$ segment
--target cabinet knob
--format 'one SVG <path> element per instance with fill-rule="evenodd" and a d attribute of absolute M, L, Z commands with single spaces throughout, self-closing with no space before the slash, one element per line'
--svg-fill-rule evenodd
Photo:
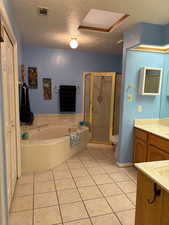
<path fill-rule="evenodd" d="M 153 187 L 154 191 L 154 195 L 152 199 L 147 199 L 148 204 L 152 204 L 155 203 L 157 197 L 160 196 L 161 192 L 160 188 L 159 190 L 156 183 L 154 183 L 154 189 Z"/>

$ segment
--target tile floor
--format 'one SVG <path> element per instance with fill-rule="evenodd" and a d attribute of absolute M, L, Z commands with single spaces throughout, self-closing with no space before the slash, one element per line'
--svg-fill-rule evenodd
<path fill-rule="evenodd" d="M 68 160 L 61 165 L 51 170 L 41 173 L 37 173 L 25 175 L 20 179 L 18 181 L 14 198 L 11 209 L 10 218 L 10 225 L 93 225 L 134 225 L 136 190 L 136 171 L 133 167 L 123 168 L 116 167 L 113 150 L 112 146 L 99 145 L 89 144 L 88 149 Z"/>

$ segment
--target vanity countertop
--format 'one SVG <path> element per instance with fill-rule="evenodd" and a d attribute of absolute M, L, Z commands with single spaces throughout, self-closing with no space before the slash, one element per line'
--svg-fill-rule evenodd
<path fill-rule="evenodd" d="M 139 119 L 134 121 L 134 127 L 138 128 L 151 133 L 159 136 L 166 139 L 169 139 L 169 118 L 164 118 L 166 119 Z"/>
<path fill-rule="evenodd" d="M 162 161 L 157 161 L 151 162 L 137 163 L 135 164 L 136 168 L 145 174 L 151 179 L 158 184 L 165 190 L 169 193 L 169 160 L 166 160 Z"/>

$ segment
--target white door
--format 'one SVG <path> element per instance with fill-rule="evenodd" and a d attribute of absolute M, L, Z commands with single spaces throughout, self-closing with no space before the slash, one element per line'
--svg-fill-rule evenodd
<path fill-rule="evenodd" d="M 8 206 L 10 207 L 11 202 L 15 188 L 16 181 L 17 177 L 17 147 L 16 124 L 15 97 L 15 84 L 14 63 L 14 48 L 12 43 L 6 31 L 4 29 L 4 42 L 1 43 L 1 49 L 2 69 L 3 87 L 4 103 L 5 135 L 5 147 L 6 151 L 7 167 L 7 172 L 8 194 L 8 201 L 9 205 Z"/>

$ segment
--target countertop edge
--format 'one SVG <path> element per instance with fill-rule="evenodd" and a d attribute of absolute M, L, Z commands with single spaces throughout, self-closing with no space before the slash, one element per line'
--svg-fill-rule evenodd
<path fill-rule="evenodd" d="M 163 189 L 167 192 L 169 193 L 169 185 L 167 184 L 166 183 L 165 178 L 161 177 L 159 181 L 159 176 L 160 176 L 156 171 L 153 171 L 153 175 L 152 173 L 153 167 L 151 171 L 148 169 L 147 169 L 144 167 L 146 163 L 147 165 L 153 163 L 156 163 L 154 162 L 145 162 L 143 163 L 135 163 L 134 166 L 140 171 L 144 174 L 148 176 L 149 178 L 155 182 Z M 159 161 L 161 162 L 162 165 L 163 163 L 163 161 Z M 169 160 L 164 160 L 167 161 L 169 162 Z M 160 166 L 163 167 L 163 165 Z"/>
<path fill-rule="evenodd" d="M 143 126 L 135 125 L 134 124 L 134 128 L 135 128 L 145 131 L 154 135 L 158 136 L 167 140 L 169 140 L 169 136 L 165 135 L 166 134 L 161 134 L 157 132 L 153 132 L 153 131 L 147 128 L 141 127 Z M 168 131 L 168 133 L 169 133 L 169 132 Z"/>

